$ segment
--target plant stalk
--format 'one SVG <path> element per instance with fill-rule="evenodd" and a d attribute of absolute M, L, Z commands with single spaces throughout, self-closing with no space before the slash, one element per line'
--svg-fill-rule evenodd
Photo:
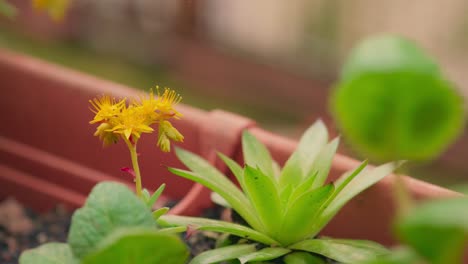
<path fill-rule="evenodd" d="M 408 214 L 412 208 L 413 206 L 413 202 L 407 187 L 403 179 L 403 175 L 397 172 L 395 174 L 394 190 L 394 194 L 395 200 L 397 207 L 397 217 L 402 217 Z"/>
<path fill-rule="evenodd" d="M 126 143 L 129 149 L 132 162 L 133 169 L 135 174 L 135 185 L 136 195 L 141 198 L 142 196 L 142 184 L 140 170 L 138 162 L 138 156 L 136 146 L 136 141 L 133 145 L 128 139 L 124 138 L 124 140 Z"/>

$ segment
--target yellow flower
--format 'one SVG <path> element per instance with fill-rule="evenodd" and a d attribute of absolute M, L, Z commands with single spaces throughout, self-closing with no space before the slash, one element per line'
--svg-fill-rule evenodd
<path fill-rule="evenodd" d="M 158 119 L 161 120 L 165 120 L 169 119 L 173 117 L 177 119 L 179 119 L 182 115 L 181 113 L 177 111 L 174 107 L 182 100 L 182 97 L 173 90 L 166 88 L 165 89 L 162 95 L 159 92 L 159 87 L 157 87 L 158 94 L 158 98 L 156 99 L 157 107 Z"/>
<path fill-rule="evenodd" d="M 184 136 L 175 128 L 172 125 L 169 121 L 165 120 L 159 123 L 158 138 L 157 146 L 164 152 L 169 152 L 170 150 L 170 140 L 172 140 L 178 142 L 183 142 L 184 138 Z"/>
<path fill-rule="evenodd" d="M 129 143 L 136 144 L 142 133 L 151 133 L 155 130 L 150 126 L 156 123 L 159 125 L 157 145 L 165 152 L 170 151 L 170 145 L 171 141 L 183 142 L 184 137 L 168 120 L 172 118 L 179 118 L 183 115 L 174 108 L 183 99 L 174 91 L 166 88 L 161 95 L 158 90 L 156 98 L 152 90 L 148 96 L 140 96 L 140 100 L 133 100 L 131 104 L 127 106 L 125 98 L 119 101 L 109 96 L 104 96 L 90 100 L 91 106 L 91 110 L 95 115 L 90 124 L 100 123 L 94 135 L 99 137 L 103 142 L 105 146 L 114 143 L 121 137 Z"/>
<path fill-rule="evenodd" d="M 149 95 L 147 96 L 140 96 L 140 100 L 139 102 L 134 100 L 132 104 L 132 107 L 139 107 L 140 109 L 141 114 L 145 116 L 147 120 L 145 120 L 148 125 L 155 123 L 158 119 L 158 113 L 156 113 L 156 112 L 158 108 L 158 104 L 156 99 L 152 90 L 151 90 Z"/>
<path fill-rule="evenodd" d="M 43 10 L 47 12 L 50 16 L 50 17 L 56 21 L 59 21 L 63 19 L 68 8 L 70 4 L 70 0 L 33 0 L 33 5 L 35 9 L 39 10 Z"/>
<path fill-rule="evenodd" d="M 104 122 L 98 126 L 95 133 L 94 132 L 94 136 L 99 136 L 105 146 L 110 145 L 117 142 L 119 138 L 119 135 L 112 132 L 111 133 L 112 126 L 111 124 Z"/>
<path fill-rule="evenodd" d="M 111 120 L 113 118 L 117 117 L 125 106 L 126 99 L 122 99 L 120 102 L 116 102 L 115 98 L 111 98 L 110 96 L 105 95 L 103 96 L 89 101 L 94 109 L 91 109 L 92 112 L 96 114 L 92 121 L 90 121 L 90 124 Z"/>
<path fill-rule="evenodd" d="M 135 143 L 140 137 L 142 133 L 150 133 L 154 131 L 147 122 L 147 117 L 144 113 L 142 108 L 137 106 L 131 106 L 127 108 L 124 108 L 114 121 L 114 126 L 110 131 L 115 132 L 113 133 L 121 134 L 128 140 Z"/>

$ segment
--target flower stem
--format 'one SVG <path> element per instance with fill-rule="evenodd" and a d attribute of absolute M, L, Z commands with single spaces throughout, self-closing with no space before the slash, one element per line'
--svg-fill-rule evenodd
<path fill-rule="evenodd" d="M 124 138 L 124 140 L 126 143 L 129 149 L 132 162 L 133 169 L 135 174 L 135 183 L 136 195 L 141 198 L 142 196 L 142 184 L 140 170 L 138 162 L 138 155 L 136 149 L 136 143 L 132 144 L 128 139 Z"/>

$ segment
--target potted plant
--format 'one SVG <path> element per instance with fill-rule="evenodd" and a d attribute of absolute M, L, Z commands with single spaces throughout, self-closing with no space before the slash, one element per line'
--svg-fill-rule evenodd
<path fill-rule="evenodd" d="M 0 74 L 6 78 L 8 86 L 16 88 L 8 91 L 9 96 L 3 96 L 2 110 L 8 113 L 26 113 L 30 118 L 36 112 L 54 117 L 49 128 L 31 133 L 30 127 L 47 127 L 45 120 L 16 124 L 15 116 L 10 115 L 1 120 L 4 124 L 15 124 L 15 127 L 7 127 L 4 133 L 8 143 L 13 138 L 31 145 L 36 150 L 45 146 L 50 147 L 49 153 L 64 155 L 66 160 L 86 147 L 83 143 L 91 138 L 96 143 L 96 138 L 79 136 L 79 127 L 74 123 L 82 119 L 81 127 L 90 119 L 90 115 L 83 117 L 84 102 L 93 97 L 98 91 L 126 96 L 133 93 L 124 88 L 70 71 L 34 60 L 5 52 L 0 58 Z M 296 142 L 275 135 L 253 126 L 251 121 L 240 118 L 230 117 L 237 125 L 232 125 L 235 129 L 226 134 L 226 123 L 216 120 L 215 116 L 224 114 L 216 113 L 208 114 L 202 111 L 185 111 L 183 105 L 180 110 L 187 118 L 175 124 L 186 137 L 185 147 L 192 148 L 201 153 L 214 164 L 215 146 L 231 150 L 231 153 L 223 153 L 228 157 L 240 160 L 242 153 L 240 147 L 240 134 L 241 128 L 249 127 L 250 132 L 266 145 L 273 157 L 281 163 L 290 155 L 295 148 Z M 380 211 L 382 204 L 394 204 L 388 189 L 394 182 L 390 176 L 352 200 L 334 220 L 323 233 L 329 235 L 339 232 L 339 237 L 370 239 L 386 244 L 393 243 L 388 228 L 392 214 L 391 210 Z M 404 180 L 411 194 L 420 199 L 443 196 L 452 196 L 456 194 L 447 190 L 418 181 L 405 178 Z M 38 163 L 54 170 L 62 169 L 50 164 L 50 155 L 27 155 L 23 149 L 16 147 L 16 152 L 4 146 L 6 154 L 15 153 L 25 163 L 19 163 L 22 170 L 34 169 L 34 165 L 22 165 Z M 37 186 L 32 186 L 28 181 L 33 178 L 34 183 L 54 182 L 51 186 L 59 188 L 49 190 L 69 189 L 73 187 L 57 179 L 43 179 L 46 175 L 35 176 L 27 175 L 20 184 L 6 176 L 5 183 L 11 186 L 21 186 L 19 190 L 38 190 Z M 331 162 L 331 181 L 335 180 L 337 176 L 357 165 L 357 161 L 338 155 Z M 103 169 L 107 167 L 102 163 L 115 164 L 108 157 L 112 155 L 110 151 L 108 156 L 100 154 L 93 157 L 85 156 L 76 156 L 76 163 L 90 162 L 94 168 Z M 162 182 L 167 180 L 167 190 L 171 192 L 170 182 L 174 177 L 164 179 L 160 177 L 148 178 L 147 182 L 151 189 L 156 189 Z M 87 186 L 80 191 L 72 191 L 80 198 L 76 204 L 83 203 Z M 209 192 L 197 186 L 194 189 L 198 195 L 208 197 Z M 358 223 L 350 223 L 350 219 L 366 219 L 374 219 L 372 224 L 362 222 Z M 67 144 L 71 144 L 70 137 L 80 144 L 76 148 L 64 149 Z M 189 143 L 189 134 L 192 139 L 205 138 L 203 148 L 200 141 Z M 143 139 L 139 143 L 145 152 L 145 146 L 154 146 L 155 142 L 144 143 Z M 42 88 L 40 92 L 29 89 L 32 83 Z M 19 101 L 20 108 L 15 108 L 18 102 L 7 98 L 22 98 L 24 102 Z M 64 109 L 73 109 L 73 104 L 80 105 L 73 111 L 80 110 L 78 114 Z M 62 138 L 57 127 L 66 132 L 66 138 Z M 115 177 L 102 177 L 93 180 L 115 179 Z M 211 203 L 207 198 L 202 203 L 207 206 Z M 88 136 L 94 133 L 87 128 Z M 167 165 L 173 166 L 169 157 Z M 71 175 L 76 175 L 76 170 L 71 170 Z M 40 105 L 33 105 L 34 101 L 39 101 Z M 10 191 L 2 189 L 3 195 Z M 77 179 L 87 179 L 88 183 L 92 181 L 85 177 Z M 100 144 L 96 144 L 96 149 L 101 148 Z M 47 157 L 46 162 L 42 162 L 43 157 Z M 196 207 L 201 208 L 197 203 L 192 205 Z M 12 155 L 5 155 L 7 160 Z M 43 97 L 44 101 L 35 99 Z M 82 98 L 93 93 L 88 98 Z M 88 173 L 93 170 L 83 170 Z M 45 154 L 44 151 L 35 153 Z M 194 131 L 188 129 L 196 127 Z M 132 182 L 129 177 L 127 183 Z M 222 169 L 226 168 L 218 165 Z"/>

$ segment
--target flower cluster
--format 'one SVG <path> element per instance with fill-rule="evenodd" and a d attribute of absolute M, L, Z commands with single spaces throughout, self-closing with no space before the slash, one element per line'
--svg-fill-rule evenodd
<path fill-rule="evenodd" d="M 89 122 L 92 124 L 96 123 L 100 124 L 97 128 L 94 135 L 99 137 L 103 141 L 104 145 L 109 145 L 116 142 L 121 138 L 128 143 L 135 145 L 139 139 L 142 133 L 151 133 L 155 130 L 151 127 L 154 124 L 159 124 L 157 145 L 162 151 L 166 152 L 170 151 L 170 140 L 180 142 L 184 139 L 182 134 L 168 121 L 173 118 L 178 119 L 183 115 L 174 108 L 182 99 L 174 90 L 166 88 L 161 95 L 157 86 L 157 96 L 151 91 L 149 95 L 140 97 L 139 100 L 132 100 L 127 106 L 127 99 L 116 100 L 116 99 L 106 95 L 89 101 L 92 106 L 91 111 L 95 114 L 94 118 Z"/>

